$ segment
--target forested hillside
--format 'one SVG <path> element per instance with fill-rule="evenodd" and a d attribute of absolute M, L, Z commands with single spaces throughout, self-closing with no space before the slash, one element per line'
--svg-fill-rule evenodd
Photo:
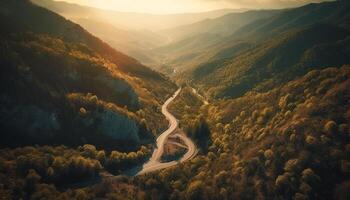
<path fill-rule="evenodd" d="M 1 109 L 2 145 L 15 146 L 19 144 L 64 144 L 75 145 L 89 142 L 99 145 L 103 144 L 107 147 L 137 149 L 137 146 L 126 144 L 131 143 L 136 145 L 144 141 L 148 141 L 167 125 L 158 108 L 168 95 L 175 89 L 175 85 L 166 78 L 142 65 L 134 59 L 116 51 L 77 25 L 49 11 L 34 5 L 28 1 L 2 1 L 0 15 L 2 26 L 7 28 L 1 30 Z"/>
<path fill-rule="evenodd" d="M 253 10 L 241 13 L 232 13 L 224 16 L 158 32 L 173 42 L 158 49 L 152 32 L 124 31 L 122 27 L 109 27 L 110 21 L 102 17 L 133 15 L 111 11 L 95 21 L 84 17 L 74 21 L 95 28 L 98 35 L 107 30 L 109 41 L 120 48 L 116 50 L 78 25 L 28 0 L 1 0 L 0 6 L 0 46 L 0 199 L 39 200 L 43 199 L 102 200 L 222 200 L 241 199 L 350 200 L 350 6 L 349 1 L 333 1 L 277 10 Z M 171 79 L 121 52 L 134 39 L 142 43 L 142 47 L 160 63 L 158 70 L 168 73 Z M 96 9 L 52 1 L 34 0 L 44 5 L 61 13 L 97 16 Z M 224 11 L 195 14 L 173 15 L 180 18 L 187 16 L 189 22 L 199 16 L 215 16 Z M 139 24 L 146 26 L 150 21 L 137 18 Z M 123 44 L 112 38 L 126 38 Z M 146 14 L 133 14 L 137 16 L 153 16 Z M 166 22 L 170 15 L 163 15 Z"/>
<path fill-rule="evenodd" d="M 347 199 L 349 195 L 350 152 L 349 111 L 350 66 L 343 66 L 339 68 L 327 68 L 323 70 L 313 70 L 302 77 L 263 93 L 251 92 L 239 98 L 219 101 L 208 106 L 202 106 L 200 112 L 210 126 L 211 132 L 210 138 L 213 142 L 208 147 L 208 153 L 197 157 L 190 162 L 175 168 L 163 171 L 157 175 L 150 175 L 133 180 L 143 189 L 155 199 L 302 199 Z"/>
<path fill-rule="evenodd" d="M 157 48 L 152 49 L 152 58 L 158 59 L 161 64 L 155 68 L 162 71 L 163 71 L 170 75 L 174 75 L 174 71 L 168 69 L 174 69 L 177 71 L 189 70 L 188 69 L 201 63 L 208 62 L 212 58 L 216 58 L 216 55 L 212 55 L 216 52 L 216 47 L 222 49 L 229 44 L 230 36 L 241 28 L 257 20 L 269 18 L 283 11 L 279 10 L 251 10 L 251 11 L 232 13 L 213 19 L 208 19 L 195 23 L 177 27 L 170 29 L 161 31 L 160 33 L 167 36 L 171 39 L 170 43 L 161 46 Z"/>
<path fill-rule="evenodd" d="M 269 18 L 263 19 L 259 19 L 239 29 L 229 37 L 206 47 L 200 54 L 196 54 L 188 61 L 178 59 L 178 65 L 182 62 L 186 65 L 182 72 L 173 75 L 184 81 L 188 81 L 207 92 L 210 95 L 221 98 L 226 97 L 238 97 L 251 90 L 269 89 L 277 84 L 293 79 L 313 69 L 319 69 L 325 66 L 339 66 L 349 63 L 349 52 L 348 48 L 349 32 L 348 13 L 350 8 L 350 4 L 346 1 L 339 1 L 335 2 L 328 2 L 317 4 L 310 4 L 302 7 L 285 10 Z"/>
<path fill-rule="evenodd" d="M 316 24 L 300 30 L 291 31 L 268 40 L 257 46 L 241 52 L 228 59 L 218 60 L 215 62 L 201 65 L 192 72 L 193 82 L 207 89 L 210 87 L 209 93 L 217 97 L 235 97 L 243 95 L 246 92 L 252 90 L 268 89 L 284 81 L 291 80 L 295 77 L 302 75 L 312 69 L 322 68 L 326 66 L 340 66 L 349 62 L 350 53 L 347 47 L 349 44 L 349 30 L 332 25 L 326 24 Z"/>
<path fill-rule="evenodd" d="M 65 193 L 61 191 L 88 183 L 101 182 L 101 175 L 111 176 L 119 174 L 144 162 L 150 157 L 154 137 L 168 125 L 160 111 L 160 105 L 176 89 L 176 85 L 164 76 L 144 66 L 137 61 L 115 50 L 77 25 L 58 15 L 24 0 L 6 0 L 0 2 L 0 25 L 5 28 L 0 29 L 0 63 L 1 67 L 0 108 L 0 144 L 1 148 L 0 165 L 0 199 L 87 199 L 85 190 L 71 190 Z"/>

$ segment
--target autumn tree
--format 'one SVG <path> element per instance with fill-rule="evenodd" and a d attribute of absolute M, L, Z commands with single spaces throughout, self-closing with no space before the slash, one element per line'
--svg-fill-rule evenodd
<path fill-rule="evenodd" d="M 200 119 L 196 121 L 194 125 L 188 132 L 191 137 L 192 137 L 203 153 L 206 153 L 211 142 L 210 134 L 211 134 L 209 126 L 205 119 L 201 118 Z"/>

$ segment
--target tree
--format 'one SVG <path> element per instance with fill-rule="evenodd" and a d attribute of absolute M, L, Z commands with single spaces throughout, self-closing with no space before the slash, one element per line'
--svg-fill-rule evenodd
<path fill-rule="evenodd" d="M 34 169 L 30 169 L 26 177 L 25 188 L 26 192 L 30 195 L 31 194 L 35 191 L 36 184 L 38 184 L 41 178 L 41 176 L 37 174 L 37 173 Z"/>
<path fill-rule="evenodd" d="M 76 191 L 75 198 L 78 200 L 87 200 L 88 198 L 88 196 L 84 190 L 80 189 L 79 189 L 77 190 Z"/>
<path fill-rule="evenodd" d="M 278 104 L 281 109 L 285 108 L 291 100 L 291 96 L 292 98 L 291 94 L 288 94 L 284 96 L 280 98 L 280 99 Z"/>
<path fill-rule="evenodd" d="M 312 185 L 315 185 L 313 184 L 320 181 L 320 177 L 314 173 L 314 172 L 311 168 L 307 168 L 302 171 L 302 180 Z"/>
<path fill-rule="evenodd" d="M 338 128 L 339 133 L 344 134 L 344 135 L 349 134 L 349 128 L 347 124 L 340 124 Z"/>
<path fill-rule="evenodd" d="M 305 140 L 308 145 L 312 146 L 316 145 L 318 141 L 317 140 L 316 138 L 310 135 L 308 135 Z"/>
<path fill-rule="evenodd" d="M 275 186 L 279 189 L 281 189 L 287 186 L 288 186 L 289 182 L 290 174 L 288 173 L 284 173 L 283 175 L 279 175 L 276 179 L 275 182 Z"/>
<path fill-rule="evenodd" d="M 49 178 L 52 178 L 54 175 L 54 169 L 51 167 L 48 168 L 46 173 Z"/>
<path fill-rule="evenodd" d="M 102 165 L 104 165 L 106 161 L 106 155 L 104 150 L 101 150 L 100 152 L 99 150 L 96 156 L 97 160 L 99 160 Z"/>
<path fill-rule="evenodd" d="M 269 149 L 265 151 L 264 154 L 265 158 L 269 160 L 272 159 L 274 154 L 272 150 L 270 149 Z"/>
<path fill-rule="evenodd" d="M 83 152 L 82 154 L 86 157 L 92 158 L 96 158 L 97 152 L 96 147 L 93 145 L 89 144 L 85 144 L 83 147 Z"/>
<path fill-rule="evenodd" d="M 186 194 L 187 199 L 192 200 L 204 199 L 203 198 L 203 185 L 201 181 L 197 180 L 190 183 L 187 189 Z"/>
<path fill-rule="evenodd" d="M 51 167 L 52 167 L 57 175 L 60 175 L 66 173 L 67 168 L 67 164 L 64 158 L 60 156 L 57 157 L 56 156 L 53 162 Z"/>
<path fill-rule="evenodd" d="M 80 116 L 85 117 L 87 114 L 87 110 L 83 107 L 82 106 L 79 110 L 79 112 Z"/>
<path fill-rule="evenodd" d="M 33 200 L 53 199 L 62 199 L 57 197 L 59 193 L 56 189 L 54 185 L 40 184 L 38 184 L 36 188 L 36 191 L 32 194 L 30 199 Z"/>
<path fill-rule="evenodd" d="M 221 171 L 217 174 L 214 176 L 214 179 L 215 185 L 219 187 L 224 185 L 226 182 L 227 176 L 228 178 L 228 173 L 224 170 Z"/>
<path fill-rule="evenodd" d="M 328 133 L 326 134 L 332 135 L 336 133 L 337 129 L 337 124 L 333 121 L 329 121 L 325 124 L 324 129 L 325 133 Z"/>
<path fill-rule="evenodd" d="M 196 143 L 203 152 L 204 153 L 206 153 L 211 142 L 210 134 L 211 134 L 209 126 L 205 119 L 201 118 L 200 119 L 196 121 L 194 126 L 189 132 L 192 137 Z"/>
<path fill-rule="evenodd" d="M 176 200 L 181 199 L 181 194 L 179 190 L 175 189 L 170 196 L 170 198 L 168 199 L 172 200 Z"/>
<path fill-rule="evenodd" d="M 292 172 L 292 173 L 296 172 L 296 171 L 299 167 L 300 161 L 297 159 L 291 159 L 289 160 L 285 163 L 284 170 L 288 172 Z"/>

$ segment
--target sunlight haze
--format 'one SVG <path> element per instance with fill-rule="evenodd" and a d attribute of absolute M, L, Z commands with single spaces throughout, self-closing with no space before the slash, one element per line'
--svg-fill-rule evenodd
<path fill-rule="evenodd" d="M 155 14 L 181 13 L 192 12 L 200 12 L 219 9 L 226 9 L 231 8 L 235 9 L 240 8 L 253 8 L 257 9 L 266 8 L 279 8 L 296 6 L 301 5 L 308 3 L 315 2 L 321 2 L 325 0 L 127 0 L 129 1 L 121 0 L 64 0 L 64 1 L 83 5 L 106 9 L 128 12 L 150 13 Z"/>

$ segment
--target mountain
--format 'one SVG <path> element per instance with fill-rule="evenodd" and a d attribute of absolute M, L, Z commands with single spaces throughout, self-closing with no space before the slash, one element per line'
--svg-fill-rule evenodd
<path fill-rule="evenodd" d="M 81 5 L 63 2 L 54 1 L 50 0 L 30 0 L 38 5 L 42 6 L 73 20 L 82 18 L 89 19 L 93 19 L 102 22 L 108 23 L 112 25 L 121 29 L 128 30 L 140 30 L 144 29 L 152 31 L 160 30 L 193 23 L 205 19 L 210 18 L 214 18 L 219 17 L 228 13 L 235 12 L 241 12 L 247 9 L 225 9 L 209 11 L 205 12 L 193 13 L 165 14 L 148 14 L 144 13 L 122 12 L 115 11 L 109 10 L 104 10 Z"/>
<path fill-rule="evenodd" d="M 243 52 L 237 55 L 231 60 L 227 60 L 220 62 L 203 65 L 193 71 L 192 75 L 194 83 L 203 85 L 205 84 L 215 86 L 210 88 L 214 95 L 220 97 L 237 97 L 252 89 L 259 87 L 263 89 L 282 81 L 290 80 L 296 76 L 301 75 L 314 68 L 320 68 L 331 65 L 338 66 L 349 62 L 348 57 L 350 54 L 346 47 L 349 43 L 349 31 L 332 25 L 319 24 L 299 31 L 287 33 L 277 38 L 272 39 L 258 47 Z M 323 59 L 326 54 L 328 56 Z"/>
<path fill-rule="evenodd" d="M 254 19 L 240 19 L 241 23 L 235 21 L 240 15 L 222 23 L 227 25 L 234 24 L 240 27 L 215 25 L 215 19 L 203 21 L 203 25 L 195 27 L 196 34 L 185 33 L 183 38 L 167 46 L 156 48 L 146 55 L 165 66 L 162 70 L 172 75 L 173 80 L 182 84 L 180 89 L 165 76 L 148 68 L 136 60 L 116 50 L 78 25 L 44 8 L 35 5 L 28 0 L 1 0 L 0 5 L 0 129 L 0 199 L 75 199 L 82 200 L 99 199 L 172 200 L 285 199 L 304 200 L 323 199 L 350 200 L 350 52 L 349 1 L 334 1 L 281 10 L 246 12 L 241 15 L 252 15 Z M 126 30 L 108 23 L 80 18 L 79 23 L 96 31 L 95 35 L 106 33 L 110 36 L 125 38 L 127 46 L 112 37 L 105 38 L 119 50 L 157 46 L 153 32 Z M 158 144 L 163 143 L 164 147 L 154 148 L 155 136 L 161 131 L 165 131 L 157 139 Z M 266 17 L 258 18 L 254 14 L 265 11 Z M 160 162 L 152 158 L 156 154 L 160 155 Z M 138 45 L 131 45 L 132 41 L 140 41 Z M 169 119 L 169 125 L 161 112 Z"/>
<path fill-rule="evenodd" d="M 256 20 L 242 27 L 221 41 L 215 42 L 197 55 L 185 54 L 189 64 L 181 71 L 173 73 L 173 79 L 199 89 L 200 93 L 211 99 L 209 104 L 201 104 L 192 91 L 187 87 L 171 107 L 188 134 L 192 136 L 200 150 L 200 154 L 190 161 L 165 171 L 136 179 L 136 185 L 141 185 L 148 198 L 165 199 L 325 199 L 343 200 L 349 198 L 350 185 L 349 178 L 350 169 L 349 94 L 350 82 L 349 21 L 350 5 L 348 1 L 337 1 L 317 4 L 310 4 L 302 7 L 289 9 L 269 18 Z M 187 45 L 197 37 L 188 37 L 182 45 Z"/>
<path fill-rule="evenodd" d="M 218 49 L 222 49 L 229 44 L 231 40 L 230 36 L 241 28 L 259 19 L 269 18 L 282 12 L 282 10 L 253 10 L 239 13 L 232 13 L 216 18 L 203 20 L 192 24 L 176 27 L 171 29 L 163 30 L 161 33 L 169 37 L 171 42 L 156 48 L 152 49 L 152 57 L 156 60 L 158 60 L 158 65 L 155 69 L 162 71 L 172 76 L 175 68 L 176 72 L 182 71 L 198 64 L 208 62 L 211 57 L 216 57 L 216 55 L 211 53 Z"/>
<path fill-rule="evenodd" d="M 159 107 L 168 95 L 177 87 L 165 77 L 141 64 L 136 60 L 117 51 L 79 26 L 50 11 L 22 0 L 0 2 L 0 18 L 1 26 L 7 28 L 1 30 L 1 93 L 1 145 L 44 144 L 62 144 L 75 145 L 89 142 L 107 147 L 122 148 L 136 148 L 131 143 L 137 145 L 151 139 L 155 133 L 167 126 L 160 112 Z"/>
<path fill-rule="evenodd" d="M 243 26 L 248 24 L 256 20 L 261 19 L 269 18 L 281 12 L 280 10 L 252 10 L 239 13 L 230 13 L 217 18 L 207 19 L 194 23 L 186 25 L 181 26 L 161 31 L 170 37 L 174 42 L 182 40 L 186 38 L 195 36 L 201 34 L 217 34 L 222 36 L 226 36 L 230 35 Z"/>
<path fill-rule="evenodd" d="M 347 47 L 349 43 L 348 15 L 350 7 L 346 1 L 341 1 L 307 5 L 299 8 L 289 9 L 279 14 L 268 19 L 265 19 L 266 23 L 261 23 L 265 20 L 257 20 L 245 26 L 238 30 L 227 39 L 211 46 L 208 46 L 208 51 L 197 55 L 198 61 L 194 60 L 191 64 L 188 64 L 186 69 L 175 76 L 180 77 L 185 81 L 189 81 L 205 91 L 210 95 L 221 98 L 228 97 L 238 97 L 251 90 L 264 90 L 269 89 L 279 83 L 287 81 L 304 74 L 313 69 L 319 69 L 328 66 L 339 66 L 349 63 L 349 51 Z M 302 19 L 307 16 L 308 21 Z M 256 24 L 263 24 L 257 28 Z"/>
<path fill-rule="evenodd" d="M 42 6 L 55 12 L 77 23 L 93 34 L 101 38 L 114 48 L 121 50 L 125 53 L 135 58 L 144 64 L 157 69 L 162 63 L 162 59 L 151 50 L 169 43 L 170 37 L 162 32 L 162 29 L 175 27 L 196 22 L 205 19 L 215 18 L 231 12 L 239 12 L 245 9 L 226 9 L 200 13 L 190 13 L 176 14 L 158 15 L 135 13 L 129 13 L 105 10 L 63 2 L 60 2 L 48 0 L 31 0 L 36 4 Z"/>
<path fill-rule="evenodd" d="M 90 32 L 95 35 L 98 36 L 111 46 L 117 49 L 122 49 L 124 53 L 133 57 L 140 61 L 142 64 L 149 65 L 153 65 L 158 62 L 154 59 L 150 51 L 150 50 L 159 46 L 166 43 L 167 39 L 162 35 L 150 31 L 144 30 L 138 30 L 140 31 L 132 30 L 126 30 L 120 29 L 110 24 L 102 22 L 97 21 L 93 19 L 87 19 L 81 18 L 74 21 Z"/>
<path fill-rule="evenodd" d="M 261 36 L 272 35 L 278 33 L 285 32 L 289 30 L 305 27 L 317 23 L 331 23 L 336 24 L 340 26 L 349 28 L 349 14 L 348 16 L 349 6 L 346 1 L 337 1 L 335 2 L 327 2 L 314 4 L 310 4 L 297 8 L 293 9 L 289 9 L 279 15 L 270 18 L 257 20 L 255 22 L 245 26 L 235 33 L 237 37 L 238 36 L 260 35 Z"/>

